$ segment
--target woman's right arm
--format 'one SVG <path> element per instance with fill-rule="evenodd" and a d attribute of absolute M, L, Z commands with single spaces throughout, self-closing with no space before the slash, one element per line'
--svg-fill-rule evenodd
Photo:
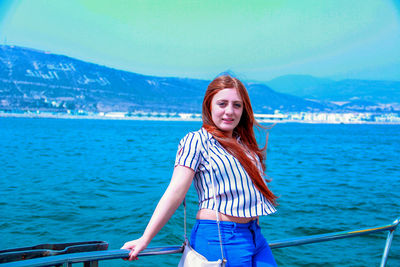
<path fill-rule="evenodd" d="M 164 193 L 153 213 L 153 214 L 142 236 L 138 239 L 132 241 L 126 242 L 121 249 L 127 249 L 131 250 L 129 260 L 135 260 L 140 251 L 144 250 L 155 236 L 168 221 L 182 202 L 192 182 L 195 172 L 190 168 L 183 166 L 177 165 L 174 169 L 170 184 Z"/>

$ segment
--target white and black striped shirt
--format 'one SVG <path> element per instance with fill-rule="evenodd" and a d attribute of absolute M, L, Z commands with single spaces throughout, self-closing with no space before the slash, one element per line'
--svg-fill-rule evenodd
<path fill-rule="evenodd" d="M 276 212 L 275 207 L 262 194 L 255 186 L 250 177 L 237 159 L 226 151 L 219 142 L 214 139 L 203 127 L 200 130 L 189 133 L 180 141 L 176 158 L 175 166 L 180 165 L 188 167 L 194 170 L 195 174 L 193 182 L 199 198 L 199 209 L 209 209 L 214 210 L 214 205 L 212 183 L 210 174 L 209 159 L 207 149 L 207 142 L 209 139 L 209 147 L 214 175 L 217 201 L 218 205 L 217 210 L 224 214 L 237 217 L 252 217 L 266 215 Z M 262 171 L 260 162 L 257 161 L 258 168 Z"/>

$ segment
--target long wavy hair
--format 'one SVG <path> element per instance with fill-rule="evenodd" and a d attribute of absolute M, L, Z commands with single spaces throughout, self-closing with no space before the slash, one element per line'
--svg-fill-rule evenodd
<path fill-rule="evenodd" d="M 204 97 L 202 107 L 202 111 L 203 127 L 231 154 L 236 158 L 237 158 L 246 171 L 257 188 L 273 205 L 277 205 L 276 201 L 277 197 L 269 189 L 266 183 L 267 180 L 262 177 L 265 175 L 266 167 L 265 163 L 267 143 L 264 148 L 259 148 L 259 147 L 256 141 L 253 126 L 263 128 L 260 124 L 256 122 L 248 94 L 246 88 L 240 80 L 229 75 L 223 75 L 216 78 L 209 84 Z M 239 144 L 235 138 L 230 138 L 221 130 L 216 126 L 212 119 L 211 110 L 211 103 L 214 96 L 216 94 L 220 91 L 229 88 L 235 88 L 238 92 L 243 102 L 243 112 L 239 123 L 233 132 L 233 136 L 239 136 L 242 144 Z M 263 172 L 261 173 L 255 164 L 257 156 L 261 163 Z M 248 152 L 250 152 L 252 158 L 248 157 Z"/>

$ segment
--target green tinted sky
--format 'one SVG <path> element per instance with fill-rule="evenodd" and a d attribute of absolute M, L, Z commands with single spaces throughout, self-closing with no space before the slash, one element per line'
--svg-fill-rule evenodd
<path fill-rule="evenodd" d="M 46 0 L 24 1 L 1 1 L 0 42 L 45 50 L 100 64 L 144 74 L 202 78 L 210 79 L 226 69 L 235 72 L 239 77 L 263 81 L 285 74 L 309 74 L 322 77 L 384 79 L 400 80 L 400 23 L 398 2 L 385 0 L 287 1 L 175 1 L 117 0 L 110 1 Z"/>

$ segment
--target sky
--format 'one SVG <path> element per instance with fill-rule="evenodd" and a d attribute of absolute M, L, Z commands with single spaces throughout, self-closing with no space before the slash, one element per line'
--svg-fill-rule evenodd
<path fill-rule="evenodd" d="M 400 0 L 286 0 L 249 0 L 245 1 L 201 0 L 124 0 L 0 0 L 0 44 L 23 46 L 51 52 L 118 69 L 149 75 L 210 79 L 227 70 L 246 80 L 267 81 L 282 75 L 300 74 L 339 79 L 400 80 Z"/>

